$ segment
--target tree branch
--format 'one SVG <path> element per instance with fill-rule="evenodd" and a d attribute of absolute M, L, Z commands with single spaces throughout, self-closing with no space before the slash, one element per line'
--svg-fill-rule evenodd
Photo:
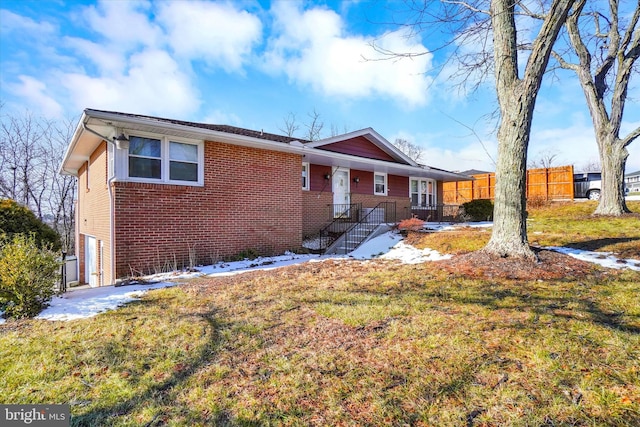
<path fill-rule="evenodd" d="M 622 140 L 622 144 L 624 148 L 631 144 L 631 142 L 632 142 L 639 137 L 640 137 L 640 127 L 637 127 L 628 135 Z"/>

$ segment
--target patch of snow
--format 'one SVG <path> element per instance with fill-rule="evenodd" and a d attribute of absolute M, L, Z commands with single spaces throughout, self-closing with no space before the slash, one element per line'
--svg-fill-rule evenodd
<path fill-rule="evenodd" d="M 365 259 L 370 259 L 381 256 L 388 253 L 393 248 L 402 240 L 402 236 L 400 234 L 392 232 L 387 232 L 366 242 L 347 255 L 352 258 L 364 260 Z"/>
<path fill-rule="evenodd" d="M 430 261 L 434 261 L 446 259 L 449 259 L 453 256 L 449 254 L 441 254 L 437 251 L 427 248 L 421 250 L 416 248 L 401 241 L 400 241 L 387 253 L 381 256 L 382 259 L 392 259 L 399 260 L 405 264 L 416 264 Z"/>
<path fill-rule="evenodd" d="M 478 222 L 465 222 L 461 223 L 441 222 L 426 222 L 423 227 L 428 230 L 435 231 L 447 231 L 454 230 L 458 228 L 488 228 L 493 226 L 493 221 L 480 221 Z"/>
<path fill-rule="evenodd" d="M 345 257 L 309 255 L 300 255 L 288 252 L 281 256 L 269 257 L 260 257 L 253 260 L 246 259 L 241 261 L 219 263 L 214 265 L 198 267 L 197 271 L 160 274 L 144 277 L 145 281 L 154 283 L 149 285 L 139 284 L 116 287 L 112 286 L 71 290 L 59 297 L 54 297 L 49 306 L 38 315 L 38 319 L 57 321 L 87 318 L 118 307 L 135 300 L 149 290 L 173 286 L 175 281 L 204 276 L 215 277 L 234 275 L 250 271 L 270 270 L 285 266 Z M 402 236 L 396 232 L 388 232 L 368 241 L 351 253 L 347 257 L 363 260 L 375 258 L 398 260 L 407 264 L 413 264 L 451 258 L 451 255 L 443 255 L 431 249 L 420 250 L 404 242 Z M 553 250 L 610 268 L 629 268 L 640 272 L 640 260 L 619 260 L 609 253 L 586 251 L 561 247 L 546 247 L 545 249 Z M 445 231 L 461 227 L 491 227 L 491 222 L 482 222 L 478 223 L 426 223 L 425 228 L 436 231 Z M 0 324 L 5 322 L 0 311 Z"/>
<path fill-rule="evenodd" d="M 161 282 L 148 285 L 131 285 L 115 287 L 111 286 L 75 290 L 53 298 L 49 306 L 40 313 L 36 318 L 48 320 L 71 320 L 92 317 L 102 312 L 116 308 L 137 299 L 149 290 L 175 286 L 174 282 Z"/>
<path fill-rule="evenodd" d="M 581 260 L 597 264 L 607 268 L 618 269 L 622 269 L 626 268 L 637 271 L 640 271 L 640 260 L 630 259 L 620 259 L 612 255 L 611 252 L 597 252 L 571 248 L 563 247 L 550 246 L 543 249 L 551 250 L 568 255 Z"/>
<path fill-rule="evenodd" d="M 116 287 L 112 286 L 71 290 L 59 296 L 53 297 L 49 304 L 35 319 L 41 319 L 55 321 L 65 321 L 92 317 L 104 311 L 111 310 L 137 299 L 149 290 L 173 286 L 176 283 L 168 282 L 163 282 L 144 285 L 140 284 Z M 2 314 L 0 311 L 0 324 L 5 323 L 7 319 L 1 318 Z"/>
<path fill-rule="evenodd" d="M 322 243 L 320 238 L 318 237 L 314 237 L 316 238 L 310 238 L 303 241 L 302 246 L 303 247 L 310 250 L 319 250 L 321 249 L 321 245 Z"/>

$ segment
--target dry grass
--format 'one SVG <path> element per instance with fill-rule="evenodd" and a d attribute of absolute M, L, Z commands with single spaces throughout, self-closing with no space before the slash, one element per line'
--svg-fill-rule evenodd
<path fill-rule="evenodd" d="M 528 223 L 528 234 L 530 243 L 546 246 L 565 246 L 588 250 L 614 252 L 624 258 L 640 259 L 640 205 L 639 201 L 628 201 L 627 205 L 633 213 L 619 218 L 607 217 L 594 217 L 592 214 L 598 202 L 566 203 L 553 204 L 549 206 L 531 211 Z"/>
<path fill-rule="evenodd" d="M 441 253 L 454 254 L 462 254 L 478 250 L 485 246 L 489 240 L 491 233 L 491 229 L 487 228 L 481 228 L 461 227 L 454 230 L 443 232 L 430 232 L 410 233 L 406 239 L 406 243 L 410 244 L 420 249 L 429 248 L 437 251 Z"/>
<path fill-rule="evenodd" d="M 591 269 L 557 279 L 529 279 L 481 278 L 465 274 L 474 266 L 449 270 L 445 262 L 408 266 L 391 262 L 334 260 L 236 276 L 195 281 L 173 289 L 151 291 L 139 302 L 90 319 L 69 322 L 23 321 L 0 326 L 0 401 L 15 403 L 72 403 L 73 425 L 196 425 L 385 426 L 390 425 L 465 426 L 636 426 L 640 416 L 640 272 Z M 464 236 L 450 243 L 452 253 L 478 244 L 467 229 Z"/>

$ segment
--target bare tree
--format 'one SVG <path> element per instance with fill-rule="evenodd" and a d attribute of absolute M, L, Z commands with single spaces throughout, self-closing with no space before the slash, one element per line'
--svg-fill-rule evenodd
<path fill-rule="evenodd" d="M 76 177 L 69 175 L 63 175 L 58 173 L 58 168 L 62 163 L 66 148 L 69 142 L 72 138 L 75 127 L 73 120 L 68 120 L 58 125 L 53 127 L 53 131 L 46 147 L 47 151 L 50 153 L 49 158 L 54 169 L 50 179 L 48 192 L 50 195 L 48 203 L 48 210 L 51 215 L 51 225 L 61 235 L 62 248 L 68 253 L 73 253 L 75 245 L 75 208 L 77 181 Z"/>
<path fill-rule="evenodd" d="M 310 121 L 304 125 L 307 128 L 306 137 L 309 141 L 314 141 L 318 140 L 322 138 L 322 131 L 324 124 L 320 119 L 320 115 L 315 109 L 308 114 Z"/>
<path fill-rule="evenodd" d="M 44 146 L 51 130 L 51 123 L 45 120 L 36 119 L 30 114 L 26 114 L 22 117 L 3 116 L 0 126 L 0 153 L 3 167 L 0 176 L 0 196 L 7 198 L 11 198 L 21 204 L 28 207 L 42 220 L 44 215 L 43 206 L 46 194 L 47 179 L 51 174 L 51 166 Z"/>
<path fill-rule="evenodd" d="M 557 150 L 548 149 L 550 150 L 544 150 L 538 153 L 536 157 L 532 159 L 528 162 L 528 168 L 550 168 L 555 165 L 558 154 Z"/>
<path fill-rule="evenodd" d="M 322 132 L 324 125 L 320 118 L 320 114 L 314 109 L 313 111 L 308 113 L 309 121 L 302 125 L 307 129 L 302 136 L 309 141 L 315 141 L 323 138 Z M 301 127 L 298 123 L 295 113 L 290 112 L 283 120 L 283 127 L 278 127 L 286 136 L 295 137 Z M 333 135 L 334 128 L 332 125 L 332 137 Z"/>
<path fill-rule="evenodd" d="M 297 132 L 300 128 L 296 121 L 296 117 L 295 113 L 291 112 L 283 119 L 283 127 L 279 127 L 279 130 L 283 132 L 286 136 L 290 137 L 294 137 Z"/>
<path fill-rule="evenodd" d="M 405 139 L 397 138 L 393 143 L 393 145 L 405 154 L 410 158 L 416 162 L 420 161 L 424 153 L 423 149 L 419 146 Z"/>
<path fill-rule="evenodd" d="M 445 27 L 451 38 L 448 44 L 440 45 L 438 49 L 466 45 L 473 48 L 473 52 L 456 47 L 449 58 L 458 64 L 458 77 L 462 77 L 462 85 L 472 84 L 472 89 L 488 76 L 493 74 L 500 113 L 500 121 L 497 132 L 498 148 L 494 216 L 494 224 L 490 240 L 483 250 L 488 253 L 503 256 L 519 257 L 534 260 L 535 256 L 529 246 L 526 231 L 526 171 L 527 155 L 534 108 L 544 73 L 547 67 L 553 46 L 575 0 L 553 0 L 529 3 L 516 0 L 463 0 L 455 1 L 407 3 L 416 6 L 413 22 L 403 23 L 417 32 L 434 32 L 433 27 Z M 426 53 L 399 54 L 379 49 L 392 57 L 421 55 Z M 518 62 L 518 55 L 523 52 L 528 55 L 526 63 L 522 68 Z M 533 23 L 531 27 L 521 27 Z"/>
<path fill-rule="evenodd" d="M 590 160 L 582 165 L 579 171 L 584 172 L 601 172 L 601 166 L 599 161 L 597 160 Z"/>
<path fill-rule="evenodd" d="M 332 137 L 348 133 L 349 132 L 349 128 L 346 124 L 342 126 L 342 130 L 338 125 L 332 124 L 331 123 L 330 130 L 330 136 Z"/>
<path fill-rule="evenodd" d="M 543 18 L 542 25 L 535 39 L 529 45 L 530 53 L 521 78 L 517 59 L 518 55 L 517 29 L 515 15 L 523 8 L 514 0 L 492 0 L 490 12 L 493 34 L 494 63 L 497 94 L 501 116 L 498 132 L 498 155 L 496 171 L 496 188 L 493 231 L 490 240 L 484 250 L 502 256 L 515 256 L 534 259 L 534 255 L 528 244 L 526 229 L 526 161 L 534 108 L 538 92 L 551 54 L 552 48 L 575 0 L 554 0 L 546 13 L 538 15 Z"/>
<path fill-rule="evenodd" d="M 61 126 L 54 122 L 35 117 L 29 113 L 19 116 L 2 114 L 0 124 L 0 197 L 12 199 L 32 210 L 40 220 L 48 223 L 61 234 L 64 249 L 68 252 L 73 252 L 75 194 L 76 188 L 76 177 L 58 175 L 58 170 L 67 145 L 73 131 L 73 125 L 71 121 Z"/>
<path fill-rule="evenodd" d="M 629 20 L 625 24 L 620 9 L 619 0 L 608 0 L 608 9 L 596 2 L 590 3 L 592 9 L 585 11 L 587 0 L 579 0 L 567 21 L 566 26 L 571 52 L 554 51 L 554 56 L 560 67 L 574 71 L 581 84 L 592 119 L 602 168 L 602 190 L 598 206 L 593 214 L 618 216 L 629 211 L 626 205 L 624 195 L 624 172 L 628 154 L 627 147 L 640 136 L 640 127 L 633 129 L 628 135 L 621 137 L 620 131 L 629 85 L 632 75 L 637 74 L 636 63 L 640 55 L 640 2 L 636 1 L 634 7 L 629 2 Z"/>

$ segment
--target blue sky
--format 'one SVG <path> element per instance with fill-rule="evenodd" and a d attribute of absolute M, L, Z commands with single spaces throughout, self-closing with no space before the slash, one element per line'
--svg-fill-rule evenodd
<path fill-rule="evenodd" d="M 324 136 L 331 136 L 331 128 L 340 132 L 372 127 L 390 141 L 401 137 L 424 148 L 423 163 L 451 170 L 479 169 L 492 170 L 496 153 L 495 124 L 485 118 L 497 108 L 491 80 L 472 93 L 461 91 L 447 78 L 451 70 L 441 39 L 431 34 L 410 34 L 406 29 L 385 23 L 402 20 L 402 3 L 375 1 L 317 2 L 278 1 L 273 3 L 249 1 L 220 2 L 190 1 L 137 2 L 124 0 L 92 1 L 30 1 L 0 0 L 0 102 L 4 103 L 3 113 L 29 111 L 52 119 L 78 118 L 84 107 L 232 125 L 282 134 L 286 116 L 294 113 L 302 131 L 315 110 L 324 124 Z M 572 164 L 578 169 L 598 158 L 590 117 L 576 77 L 563 73 L 558 80 L 546 79 L 537 104 L 529 155 L 533 160 L 543 153 L 555 153 L 557 165 Z M 640 126 L 639 82 L 636 77 L 627 106 L 623 131 Z M 426 53 L 417 57 L 383 61 L 370 44 L 374 43 L 392 51 Z M 640 140 L 631 144 L 627 172 L 640 170 Z"/>

